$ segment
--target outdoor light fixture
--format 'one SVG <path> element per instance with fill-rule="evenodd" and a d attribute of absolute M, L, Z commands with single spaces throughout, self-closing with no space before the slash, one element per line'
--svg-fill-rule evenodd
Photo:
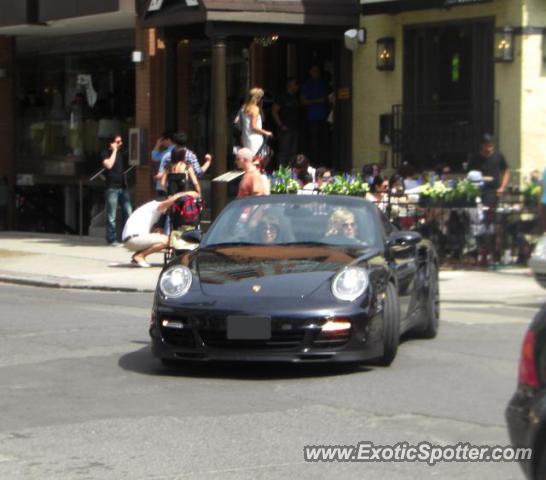
<path fill-rule="evenodd" d="M 378 70 L 383 71 L 390 71 L 394 70 L 395 66 L 395 39 L 392 37 L 384 37 L 377 40 L 376 65 Z"/>
<path fill-rule="evenodd" d="M 495 62 L 506 63 L 513 62 L 514 58 L 514 28 L 506 26 L 495 30 L 495 49 L 494 56 Z"/>
<path fill-rule="evenodd" d="M 262 36 L 254 37 L 253 42 L 263 47 L 267 47 L 271 46 L 276 43 L 279 39 L 279 35 L 275 34 L 271 34 L 273 35 L 266 36 Z"/>
<path fill-rule="evenodd" d="M 359 29 L 351 29 L 344 32 L 344 43 L 346 48 L 354 52 L 358 46 L 366 43 L 366 29 L 361 28 Z"/>
<path fill-rule="evenodd" d="M 135 51 L 132 52 L 131 58 L 133 63 L 141 63 L 143 60 L 143 53 L 144 52 L 135 50 Z"/>

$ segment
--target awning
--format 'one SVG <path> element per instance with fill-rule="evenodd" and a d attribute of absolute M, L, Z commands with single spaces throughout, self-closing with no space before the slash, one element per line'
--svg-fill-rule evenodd
<path fill-rule="evenodd" d="M 443 9 L 456 6 L 468 5 L 480 3 L 487 3 L 493 0 L 360 0 L 361 6 L 361 15 L 388 14 L 394 14 L 406 11 L 410 11 L 430 9 Z"/>
<path fill-rule="evenodd" d="M 197 3 L 193 0 L 141 0 L 140 13 L 144 26 L 162 27 L 180 25 L 187 25 L 204 22 L 241 23 L 290 25 L 341 26 L 349 27 L 358 25 L 359 9 L 358 0 L 338 0 L 334 2 L 326 2 L 322 0 L 293 0 L 289 1 L 269 0 L 242 0 L 235 2 L 231 0 L 201 0 Z"/>
<path fill-rule="evenodd" d="M 141 16 L 144 26 L 159 27 L 163 27 L 179 25 L 187 25 L 204 22 L 206 18 L 205 12 L 193 2 L 187 2 L 183 0 L 165 0 L 162 2 L 157 2 L 151 10 L 142 9 Z M 150 5 L 155 4 L 152 1 Z"/>

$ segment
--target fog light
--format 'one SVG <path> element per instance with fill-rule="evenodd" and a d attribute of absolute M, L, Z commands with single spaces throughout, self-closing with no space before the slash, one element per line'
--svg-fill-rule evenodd
<path fill-rule="evenodd" d="M 162 326 L 167 328 L 182 329 L 184 328 L 184 324 L 182 322 L 178 321 L 167 320 L 163 320 L 162 322 Z"/>
<path fill-rule="evenodd" d="M 340 332 L 349 330 L 351 327 L 351 322 L 346 320 L 328 320 L 322 327 L 322 332 Z"/>

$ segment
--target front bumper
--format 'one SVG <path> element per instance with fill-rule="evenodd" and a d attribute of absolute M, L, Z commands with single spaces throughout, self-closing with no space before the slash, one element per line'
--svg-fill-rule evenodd
<path fill-rule="evenodd" d="M 150 329 L 153 356 L 164 359 L 176 359 L 200 362 L 217 361 L 229 361 L 313 363 L 318 362 L 360 362 L 377 358 L 383 354 L 382 330 L 382 316 L 378 313 L 371 317 L 361 312 L 351 315 L 344 313 L 343 318 L 351 320 L 351 330 L 344 332 L 326 334 L 322 333 L 321 326 L 326 320 L 319 312 L 313 312 L 273 315 L 271 325 L 271 338 L 266 340 L 228 340 L 226 333 L 226 312 L 175 312 L 161 309 L 154 312 Z M 163 327 L 162 322 L 167 319 L 181 323 L 178 328 Z"/>

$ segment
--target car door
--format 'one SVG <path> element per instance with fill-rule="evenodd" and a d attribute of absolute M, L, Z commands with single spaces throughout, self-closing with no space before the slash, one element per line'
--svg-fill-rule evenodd
<path fill-rule="evenodd" d="M 404 240 L 402 232 L 389 222 L 385 216 L 381 214 L 382 221 L 385 232 L 386 247 L 385 252 L 389 262 L 394 271 L 397 280 L 401 318 L 402 323 L 405 323 L 409 316 L 411 307 L 414 303 L 412 300 L 417 272 L 417 248 L 415 244 L 408 239 Z"/>

